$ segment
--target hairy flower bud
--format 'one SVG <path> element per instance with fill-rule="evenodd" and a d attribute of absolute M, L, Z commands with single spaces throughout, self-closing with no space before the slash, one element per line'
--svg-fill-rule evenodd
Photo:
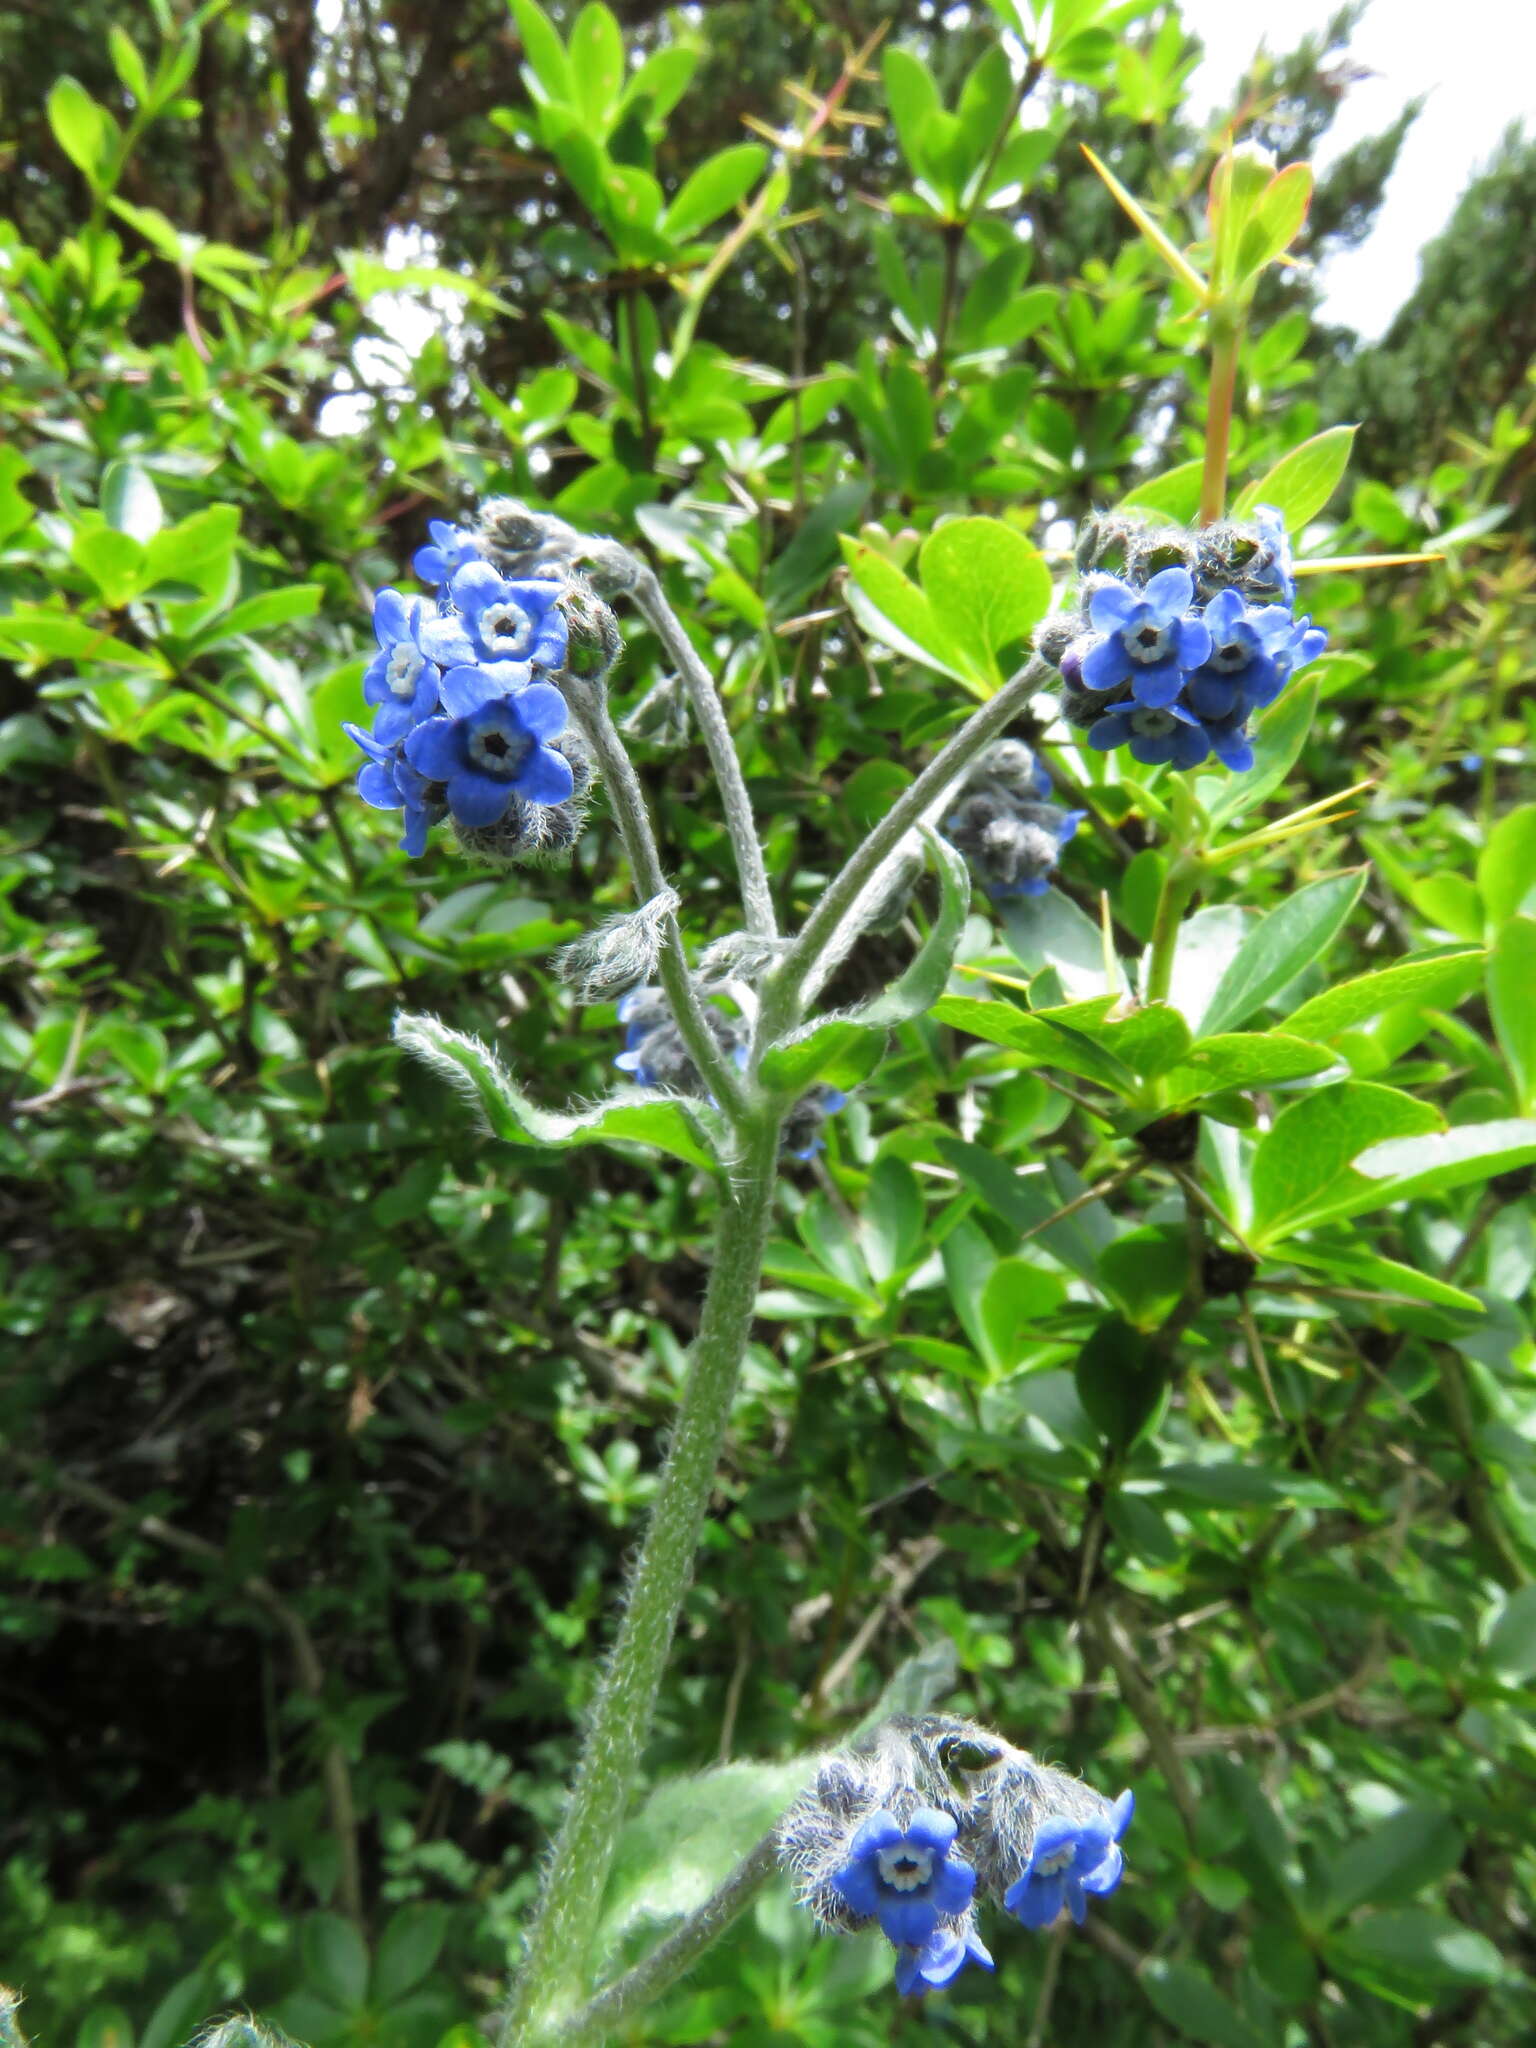
<path fill-rule="evenodd" d="M 654 971 L 660 955 L 666 921 L 681 905 L 677 893 L 668 887 L 635 911 L 608 918 L 590 933 L 562 948 L 554 958 L 560 978 L 576 987 L 578 1001 L 589 1003 L 617 999 L 638 983 L 645 982 Z"/>
<path fill-rule="evenodd" d="M 558 605 L 567 627 L 567 654 L 562 680 L 577 678 L 586 683 L 601 686 L 622 656 L 624 644 L 614 612 L 585 579 L 575 577 L 565 585 Z"/>

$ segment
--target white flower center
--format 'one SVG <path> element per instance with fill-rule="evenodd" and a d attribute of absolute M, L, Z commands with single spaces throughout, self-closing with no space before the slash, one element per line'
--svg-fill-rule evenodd
<path fill-rule="evenodd" d="M 499 778 L 509 778 L 519 770 L 527 754 L 527 745 L 520 746 L 496 725 L 470 734 L 466 744 L 466 751 L 472 763 L 483 772 Z"/>
<path fill-rule="evenodd" d="M 1075 1845 L 1069 1844 L 1035 1864 L 1031 1873 L 1035 1876 L 1054 1876 L 1070 1866 L 1076 1853 Z"/>
<path fill-rule="evenodd" d="M 1139 707 L 1131 712 L 1131 723 L 1134 731 L 1143 737 L 1160 737 L 1171 731 L 1179 721 L 1166 709 Z"/>
<path fill-rule="evenodd" d="M 877 1862 L 882 1882 L 901 1892 L 910 1892 L 928 1882 L 932 1875 L 933 1855 L 929 1849 L 906 1843 L 877 1851 Z"/>
<path fill-rule="evenodd" d="M 391 693 L 401 700 L 408 700 L 413 696 L 424 665 L 424 658 L 410 642 L 398 642 L 392 650 L 387 664 L 386 681 Z"/>
<path fill-rule="evenodd" d="M 481 615 L 480 625 L 482 636 L 488 644 L 494 643 L 499 650 L 516 656 L 531 637 L 531 622 L 521 608 L 509 602 L 489 605 Z"/>
<path fill-rule="evenodd" d="M 1233 673 L 1247 666 L 1250 658 L 1247 647 L 1236 640 L 1214 648 L 1210 657 L 1210 666 L 1222 673 Z"/>
<path fill-rule="evenodd" d="M 1164 658 L 1171 643 L 1171 627 L 1159 627 L 1148 622 L 1125 639 L 1126 650 L 1131 659 L 1139 663 L 1152 664 Z"/>

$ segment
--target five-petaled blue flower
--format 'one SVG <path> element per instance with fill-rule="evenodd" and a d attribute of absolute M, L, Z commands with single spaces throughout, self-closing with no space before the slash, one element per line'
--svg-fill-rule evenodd
<path fill-rule="evenodd" d="M 450 521 L 434 520 L 429 522 L 431 544 L 418 549 L 413 558 L 413 572 L 424 582 L 440 588 L 448 584 L 455 573 L 469 563 L 481 559 L 475 533 Z"/>
<path fill-rule="evenodd" d="M 847 1906 L 860 1917 L 877 1919 L 885 1935 L 900 1948 L 926 1949 L 943 1917 L 959 1915 L 970 1905 L 977 1881 L 972 1865 L 950 1854 L 958 1829 L 954 1818 L 940 1809 L 919 1807 L 905 1828 L 890 1811 L 881 1808 L 864 1820 L 853 1839 L 847 1859 L 830 1881 Z"/>
<path fill-rule="evenodd" d="M 924 1995 L 927 1990 L 944 1988 L 956 1978 L 969 1961 L 989 1970 L 996 1968 L 993 1959 L 973 1927 L 967 1924 L 962 1931 L 940 1926 L 922 1946 L 904 1945 L 898 1949 L 895 1972 L 896 1987 L 903 1996 Z"/>
<path fill-rule="evenodd" d="M 1213 642 L 1207 659 L 1188 679 L 1185 699 L 1201 720 L 1219 720 L 1270 704 L 1279 693 L 1294 663 L 1290 651 L 1296 628 L 1289 609 L 1281 605 L 1248 606 L 1236 589 L 1224 588 L 1207 604 L 1203 616 Z"/>
<path fill-rule="evenodd" d="M 1125 1861 L 1118 1845 L 1130 1823 L 1134 1809 L 1134 1795 L 1128 1791 L 1089 1819 L 1049 1816 L 1038 1825 L 1025 1869 L 1004 1895 L 1004 1907 L 1030 1929 L 1044 1929 L 1054 1923 L 1065 1905 L 1078 1925 L 1086 1918 L 1088 1896 L 1105 1896 L 1119 1885 Z"/>
<path fill-rule="evenodd" d="M 363 689 L 366 702 L 378 708 L 372 734 L 385 746 L 391 745 L 437 708 L 440 669 L 423 651 L 419 640 L 426 602 L 420 597 L 406 597 L 388 587 L 375 594 L 373 622 L 379 650 L 363 674 Z"/>
<path fill-rule="evenodd" d="M 479 662 L 524 670 L 520 680 L 526 682 L 535 668 L 555 670 L 563 666 L 567 648 L 567 627 L 557 604 L 562 588 L 556 581 L 535 579 L 507 581 L 486 561 L 472 561 L 455 572 L 448 587 L 455 611 L 423 623 L 420 642 L 430 657 L 446 668 Z"/>
<path fill-rule="evenodd" d="M 1090 620 L 1100 638 L 1082 657 L 1081 683 L 1093 693 L 1107 692 L 1129 682 L 1136 702 L 1151 709 L 1166 708 L 1178 698 L 1185 676 L 1202 665 L 1211 650 L 1211 634 L 1202 617 L 1189 611 L 1194 595 L 1193 575 L 1181 566 L 1160 571 L 1140 590 L 1113 577 L 1093 592 L 1089 604 Z"/>
<path fill-rule="evenodd" d="M 494 668 L 465 665 L 449 669 L 439 686 L 444 715 L 428 719 L 407 734 L 403 746 L 406 762 L 429 782 L 443 784 L 445 805 L 459 823 L 470 828 L 490 826 L 502 817 L 514 795 L 534 804 L 555 805 L 570 797 L 575 783 L 569 761 L 546 743 L 566 729 L 566 701 L 552 684 L 536 683 L 509 689 Z"/>
<path fill-rule="evenodd" d="M 1165 708 L 1151 709 L 1128 703 L 1119 705 L 1098 719 L 1088 732 L 1090 746 L 1105 752 L 1127 743 L 1134 758 L 1146 765 L 1172 764 L 1180 768 L 1191 768 L 1206 759 L 1212 748 L 1207 731 L 1195 714 L 1176 701 Z"/>

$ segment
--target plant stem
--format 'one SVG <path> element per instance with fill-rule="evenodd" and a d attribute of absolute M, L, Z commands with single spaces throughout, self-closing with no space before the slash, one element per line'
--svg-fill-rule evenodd
<path fill-rule="evenodd" d="M 750 1328 L 776 1183 L 779 1130 L 778 1118 L 761 1115 L 742 1130 L 739 1149 L 722 1184 L 727 1191 L 717 1227 L 713 1267 L 675 1429 L 608 1669 L 590 1714 L 575 1782 L 530 1931 L 525 1963 L 500 2032 L 501 2048 L 525 2048 L 557 2031 L 581 2001 L 587 1953 L 625 1810 L 647 1736 L 680 1606 L 686 1591 Z"/>
<path fill-rule="evenodd" d="M 632 590 L 633 600 L 682 676 L 715 773 L 742 890 L 746 929 L 768 937 L 777 936 L 777 923 L 755 820 L 726 715 L 713 679 L 667 600 L 654 571 L 636 558 L 637 576 Z"/>
<path fill-rule="evenodd" d="M 940 802 L 979 752 L 1017 716 L 1051 671 L 1043 658 L 1036 656 L 960 727 L 847 860 L 815 906 L 780 965 L 764 985 L 757 1042 L 760 1049 L 772 1044 L 797 1022 L 800 994 L 824 951 L 836 940 L 840 925 L 877 869 L 924 817 L 930 806 Z"/>
<path fill-rule="evenodd" d="M 1164 875 L 1157 904 L 1142 996 L 1144 1004 L 1167 1001 L 1175 963 L 1179 929 L 1185 912 L 1199 882 L 1200 870 L 1197 860 L 1185 853 L 1175 853 Z"/>
<path fill-rule="evenodd" d="M 603 685 L 567 678 L 567 695 L 605 778 L 611 804 L 640 897 L 648 903 L 668 888 L 644 797 L 630 757 L 613 722 Z M 742 1109 L 743 1093 L 738 1075 L 720 1048 L 690 975 L 676 918 L 670 912 L 662 922 L 663 942 L 658 968 L 671 1011 L 694 1064 L 718 1103 L 734 1118 Z"/>
<path fill-rule="evenodd" d="M 1212 347 L 1199 524 L 1208 526 L 1221 518 L 1225 508 L 1227 476 L 1234 394 L 1243 330 L 1241 318 L 1214 306 L 1209 316 Z"/>
<path fill-rule="evenodd" d="M 560 2048 L 583 2048 L 584 2043 L 611 2038 L 625 2019 L 654 2002 L 742 1914 L 776 1871 L 776 1836 L 770 1834 L 762 1838 L 708 1899 L 655 1949 L 554 2029 L 551 2039 Z"/>

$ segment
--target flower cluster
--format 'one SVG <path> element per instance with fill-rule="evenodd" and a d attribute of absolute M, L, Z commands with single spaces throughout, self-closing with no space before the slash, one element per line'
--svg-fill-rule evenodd
<path fill-rule="evenodd" d="M 404 851 L 421 854 L 430 828 L 449 817 L 468 850 L 511 859 L 570 846 L 580 831 L 582 798 L 592 778 L 581 740 L 567 732 L 570 710 L 554 680 L 566 663 L 568 642 L 563 583 L 550 577 L 509 581 L 484 557 L 476 533 L 434 520 L 431 545 L 418 550 L 412 566 L 437 594 L 431 599 L 384 589 L 374 597 L 373 624 L 379 650 L 364 674 L 364 698 L 374 711 L 371 731 L 350 723 L 344 728 L 368 757 L 357 778 L 360 795 L 376 808 L 404 810 Z"/>
<path fill-rule="evenodd" d="M 1111 1803 L 1076 1779 L 1044 1765 L 975 1724 L 946 1715 L 898 1719 L 881 1729 L 869 1746 L 829 1757 L 779 1824 L 779 1859 L 795 1880 L 799 1898 L 824 1928 L 850 1933 L 876 1923 L 896 1950 L 896 1984 L 904 1995 L 947 1986 L 969 1962 L 994 1967 L 975 1925 L 976 1904 L 989 1898 L 1032 1930 L 1049 1927 L 1065 1909 L 1081 1924 L 1089 1897 L 1112 1893 L 1123 1875 L 1122 1841 L 1135 1804 L 1129 1791 Z"/>
<path fill-rule="evenodd" d="M 1071 725 L 1086 729 L 1090 746 L 1106 751 L 1125 746 L 1142 764 L 1193 768 L 1212 756 L 1239 773 L 1254 764 L 1247 720 L 1276 699 L 1292 675 L 1322 652 L 1328 636 L 1307 617 L 1296 618 L 1293 568 L 1283 519 L 1273 507 L 1259 507 L 1250 526 L 1227 522 L 1197 531 L 1148 528 L 1129 516 L 1089 522 L 1077 551 L 1083 577 L 1080 609 L 1046 621 L 1036 645 L 1061 670 L 1061 709 Z M 1121 558 L 1122 574 L 1108 573 L 1101 565 L 1113 555 Z"/>
<path fill-rule="evenodd" d="M 961 789 L 956 810 L 945 822 L 944 831 L 993 899 L 1043 895 L 1065 845 L 1074 835 L 1086 812 L 1062 810 L 1050 801 L 1053 792 L 1049 774 L 1024 741 L 1003 739 L 982 751 Z"/>

